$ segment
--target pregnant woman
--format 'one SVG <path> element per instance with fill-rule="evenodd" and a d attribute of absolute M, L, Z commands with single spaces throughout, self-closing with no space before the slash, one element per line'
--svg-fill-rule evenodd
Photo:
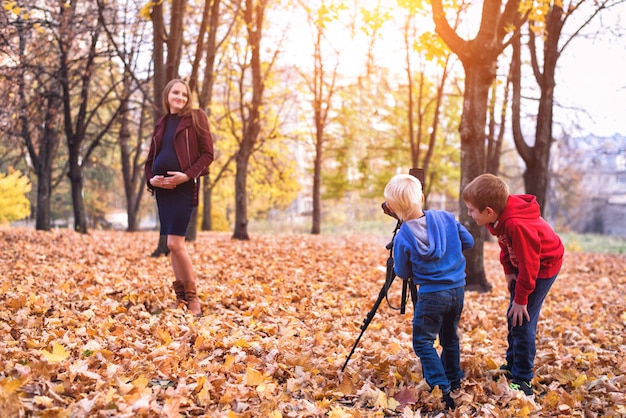
<path fill-rule="evenodd" d="M 200 176 L 206 175 L 214 156 L 212 139 L 206 114 L 201 110 L 192 108 L 190 97 L 190 89 L 187 83 L 175 78 L 167 84 L 162 95 L 163 108 L 166 113 L 156 122 L 145 166 L 145 172 L 148 188 L 156 197 L 160 222 L 160 234 L 167 236 L 167 244 L 175 279 L 173 286 L 179 304 L 184 304 L 195 316 L 201 316 L 202 312 L 197 294 L 195 273 L 186 247 L 185 236 L 193 209 L 198 203 Z"/>

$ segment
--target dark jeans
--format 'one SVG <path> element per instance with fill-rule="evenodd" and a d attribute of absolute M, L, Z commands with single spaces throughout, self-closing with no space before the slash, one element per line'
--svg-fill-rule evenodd
<path fill-rule="evenodd" d="M 559 274 L 547 279 L 537 279 L 534 291 L 529 295 L 527 309 L 530 317 L 530 321 L 525 320 L 521 326 L 512 326 L 512 319 L 508 317 L 515 295 L 515 288 L 516 282 L 514 279 L 510 289 L 510 304 L 507 310 L 508 334 L 508 346 L 506 354 L 506 363 L 511 372 L 513 378 L 526 381 L 530 381 L 533 376 L 534 361 L 536 354 L 536 336 L 537 326 L 541 308 L 544 300 L 547 294 Z"/>
<path fill-rule="evenodd" d="M 413 348 L 421 363 L 424 377 L 431 389 L 438 385 L 444 394 L 450 392 L 450 382 L 462 379 L 464 375 L 460 365 L 460 341 L 457 331 L 458 325 L 464 304 L 464 286 L 453 289 L 428 293 L 418 293 L 414 311 L 413 326 Z M 440 357 L 434 346 L 434 341 L 438 335 L 442 351 Z"/>

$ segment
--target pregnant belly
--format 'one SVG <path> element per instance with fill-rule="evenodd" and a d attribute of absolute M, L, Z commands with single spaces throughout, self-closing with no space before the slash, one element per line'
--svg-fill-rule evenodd
<path fill-rule="evenodd" d="M 153 163 L 152 170 L 154 175 L 167 175 L 167 171 L 180 171 L 180 166 L 174 154 L 173 158 L 168 158 L 164 156 L 159 155 L 155 159 Z"/>

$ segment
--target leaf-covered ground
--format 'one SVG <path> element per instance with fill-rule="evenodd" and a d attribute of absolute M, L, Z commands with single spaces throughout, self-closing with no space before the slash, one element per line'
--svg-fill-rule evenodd
<path fill-rule="evenodd" d="M 385 240 L 368 237 L 338 237 L 299 235 L 258 236 L 247 242 L 231 240 L 229 234 L 201 233 L 189 249 L 198 274 L 204 316 L 198 319 L 175 306 L 169 259 L 149 257 L 158 237 L 151 233 L 95 232 L 85 236 L 68 231 L 40 232 L 9 228 L 0 232 L 0 417 L 86 417 L 323 417 L 444 416 L 438 390 L 430 393 L 422 379 L 421 368 L 411 346 L 411 305 L 403 316 L 383 302 L 343 373 L 342 367 L 383 284 L 386 258 Z M 506 347 L 504 311 L 507 301 L 494 243 L 485 244 L 486 272 L 495 289 L 487 294 L 468 293 L 461 324 L 462 364 L 467 377 L 455 397 L 459 408 L 447 416 L 506 417 L 595 417 L 626 416 L 626 257 L 567 253 L 564 267 L 544 306 L 539 330 L 535 385 L 537 395 L 534 401 L 512 392 L 497 374 Z M 390 297 L 392 304 L 399 305 L 401 283 L 395 281 Z"/>

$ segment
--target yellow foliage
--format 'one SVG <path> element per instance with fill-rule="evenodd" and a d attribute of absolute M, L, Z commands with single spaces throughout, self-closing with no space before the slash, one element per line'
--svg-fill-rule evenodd
<path fill-rule="evenodd" d="M 21 172 L 11 169 L 10 168 L 8 174 L 4 174 L 0 173 L 0 224 L 4 224 L 24 218 L 30 215 L 30 203 L 25 194 L 31 190 L 31 185 L 29 179 L 21 174 Z"/>

